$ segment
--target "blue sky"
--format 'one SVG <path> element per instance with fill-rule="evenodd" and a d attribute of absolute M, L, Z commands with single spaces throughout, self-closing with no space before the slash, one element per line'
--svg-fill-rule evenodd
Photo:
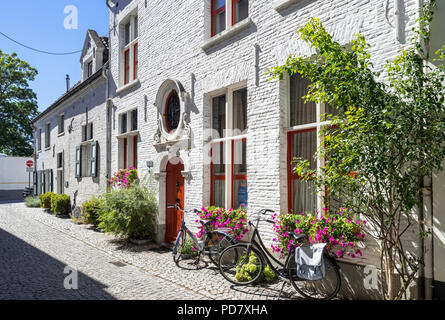
<path fill-rule="evenodd" d="M 0 11 L 0 31 L 12 38 L 26 45 L 40 50 L 54 52 L 71 52 L 81 50 L 88 29 L 95 29 L 100 36 L 108 36 L 108 9 L 103 0 L 40 0 L 36 1 L 26 0 L 16 0 L 12 1 L 2 1 L 2 7 Z M 16 51 L 19 58 L 27 62 L 33 67 L 37 69 L 39 73 L 35 80 L 30 87 L 36 92 L 40 111 L 44 110 L 66 91 L 66 74 L 70 75 L 72 87 L 80 78 L 80 53 L 63 56 L 56 56 L 39 53 L 20 46 L 7 39 L 0 34 L 0 50 L 9 54 Z M 69 5 L 74 5 L 78 10 L 78 29 L 65 29 L 64 24 L 65 18 L 69 15 L 64 13 L 64 8 Z"/>

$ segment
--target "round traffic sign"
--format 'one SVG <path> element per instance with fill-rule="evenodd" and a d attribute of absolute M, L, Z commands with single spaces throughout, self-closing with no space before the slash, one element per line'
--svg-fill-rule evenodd
<path fill-rule="evenodd" d="M 35 163 L 31 160 L 28 160 L 26 163 L 27 167 L 32 167 L 34 164 Z"/>

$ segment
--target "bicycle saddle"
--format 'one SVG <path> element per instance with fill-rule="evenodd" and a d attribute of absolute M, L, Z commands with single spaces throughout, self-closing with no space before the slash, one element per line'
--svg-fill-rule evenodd
<path fill-rule="evenodd" d="M 289 231 L 289 235 L 295 239 L 293 240 L 296 240 L 298 242 L 303 241 L 306 236 L 306 235 L 302 233 L 298 234 L 297 234 L 290 232 Z"/>

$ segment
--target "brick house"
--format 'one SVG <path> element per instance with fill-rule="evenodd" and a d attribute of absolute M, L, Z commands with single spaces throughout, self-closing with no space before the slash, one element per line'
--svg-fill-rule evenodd
<path fill-rule="evenodd" d="M 298 38 L 295 30 L 313 17 L 318 17 L 337 40 L 346 46 L 357 32 L 363 34 L 370 45 L 370 52 L 375 68 L 381 71 L 387 59 L 394 58 L 402 47 L 407 45 L 419 14 L 420 2 L 416 0 L 396 1 L 367 1 L 359 0 L 336 2 L 325 0 L 215 0 L 171 2 L 163 0 L 126 0 L 117 2 L 106 1 L 109 8 L 109 71 L 93 82 L 72 95 L 73 104 L 85 95 L 95 93 L 101 97 L 95 105 L 70 107 L 71 103 L 61 102 L 45 111 L 35 123 L 38 145 L 40 134 L 51 116 L 54 122 L 61 110 L 77 110 L 76 116 L 66 113 L 75 120 L 77 133 L 68 135 L 69 145 L 60 137 L 54 148 L 65 145 L 70 156 L 66 163 L 65 180 L 72 195 L 78 192 L 78 204 L 92 194 L 104 191 L 103 178 L 75 178 L 76 154 L 82 144 L 81 124 L 88 125 L 90 116 L 97 113 L 95 131 L 100 152 L 98 159 L 100 175 L 133 166 L 137 167 L 141 177 L 151 171 L 159 183 L 158 242 L 173 241 L 177 233 L 180 216 L 176 210 L 167 208 L 167 203 L 178 202 L 188 211 L 206 205 L 232 207 L 247 206 L 249 216 L 264 207 L 282 212 L 314 211 L 323 206 L 321 198 L 293 174 L 289 160 L 296 155 L 310 158 L 319 144 L 318 131 L 322 124 L 320 114 L 331 111 L 324 104 L 304 105 L 301 99 L 308 83 L 297 76 L 270 81 L 266 70 L 284 63 L 289 54 L 311 56 L 311 49 Z M 443 227 L 445 216 L 438 197 L 425 206 L 425 213 L 437 230 L 433 241 L 423 243 L 414 229 L 407 242 L 420 250 L 423 246 L 427 255 L 434 249 L 434 261 L 426 267 L 424 278 L 435 281 L 437 293 L 445 287 L 445 245 Z M 343 284 L 344 295 L 353 292 L 355 297 L 379 297 L 379 290 L 365 288 L 363 280 L 367 275 L 366 266 L 379 266 L 377 244 L 368 242 L 364 258 L 342 263 L 341 267 L 347 275 Z M 444 6 L 440 4 L 433 31 L 432 48 L 445 41 L 439 30 L 443 30 Z M 47 170 L 56 152 L 49 149 L 39 153 L 39 171 Z M 445 180 L 444 173 L 433 176 L 433 192 L 441 194 Z M 266 243 L 270 242 L 273 236 L 270 226 L 264 225 L 262 230 Z M 191 226 L 196 217 L 191 213 L 185 216 Z M 410 291 L 413 297 L 420 296 L 419 286 Z"/>

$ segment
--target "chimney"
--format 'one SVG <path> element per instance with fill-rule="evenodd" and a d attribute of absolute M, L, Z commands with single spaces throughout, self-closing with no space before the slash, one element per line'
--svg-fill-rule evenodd
<path fill-rule="evenodd" d="M 70 88 L 70 78 L 68 74 L 66 76 L 66 91 L 68 92 Z"/>

